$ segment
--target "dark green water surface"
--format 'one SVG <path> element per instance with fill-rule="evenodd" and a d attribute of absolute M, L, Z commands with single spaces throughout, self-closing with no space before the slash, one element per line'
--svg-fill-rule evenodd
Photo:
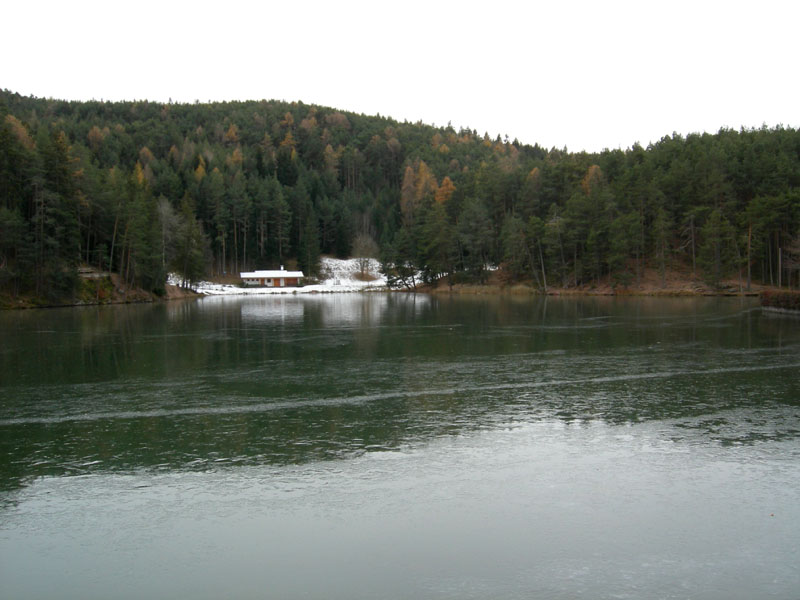
<path fill-rule="evenodd" d="M 463 298 L 393 295 L 218 297 L 148 306 L 93 307 L 0 313 L 0 598 L 799 598 L 800 581 L 800 319 L 763 315 L 755 302 L 741 299 Z"/>

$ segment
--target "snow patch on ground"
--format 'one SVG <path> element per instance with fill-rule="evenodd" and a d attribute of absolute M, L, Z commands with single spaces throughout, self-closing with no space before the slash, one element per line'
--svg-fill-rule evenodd
<path fill-rule="evenodd" d="M 375 259 L 345 259 L 321 258 L 320 283 L 301 287 L 270 288 L 266 287 L 243 287 L 235 285 L 218 284 L 204 281 L 195 285 L 195 291 L 208 295 L 258 295 L 281 294 L 337 293 L 386 290 L 386 278 L 380 273 L 379 262 Z M 377 278 L 373 281 L 360 281 L 357 277 L 361 271 L 361 263 L 368 260 L 366 272 Z M 180 278 L 174 274 L 170 274 L 168 282 L 173 285 L 180 285 Z"/>

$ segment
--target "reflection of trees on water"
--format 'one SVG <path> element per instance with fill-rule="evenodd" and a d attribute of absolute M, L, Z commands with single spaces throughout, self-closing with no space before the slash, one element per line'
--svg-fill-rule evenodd
<path fill-rule="evenodd" d="M 424 444 L 437 437 L 539 420 L 557 420 L 571 426 L 600 421 L 616 426 L 661 420 L 677 439 L 692 437 L 724 443 L 746 443 L 796 436 L 799 431 L 797 409 L 800 383 L 795 376 L 800 337 L 786 330 L 777 348 L 775 322 L 737 304 L 617 301 L 613 299 L 467 298 L 384 294 L 259 302 L 189 303 L 54 313 L 19 324 L 14 332 L 22 358 L 45 362 L 34 366 L 2 353 L 3 377 L 16 368 L 22 372 L 18 382 L 10 387 L 0 420 L 0 486 L 9 491 L 38 476 L 147 470 L 202 470 L 247 465 L 282 465 L 351 457 L 363 452 L 392 450 Z"/>

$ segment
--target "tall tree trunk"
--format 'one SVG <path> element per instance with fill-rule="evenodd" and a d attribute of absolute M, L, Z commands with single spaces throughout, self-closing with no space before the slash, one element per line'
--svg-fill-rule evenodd
<path fill-rule="evenodd" d="M 222 242 L 222 274 L 225 275 L 227 274 L 226 250 L 225 237 L 223 233 Z"/>
<path fill-rule="evenodd" d="M 578 264 L 577 259 L 577 242 L 573 249 L 573 263 L 574 283 L 574 287 L 578 287 L 578 272 L 577 268 Z"/>
<path fill-rule="evenodd" d="M 36 275 L 35 280 L 36 294 L 41 296 L 43 284 L 44 239 L 44 214 L 45 210 L 44 203 L 44 198 L 36 184 L 34 190 L 36 207 L 35 212 L 37 221 L 36 226 L 37 235 L 36 246 Z"/>
<path fill-rule="evenodd" d="M 91 265 L 90 255 L 91 239 L 91 218 L 90 221 L 87 225 L 86 245 L 86 249 L 85 253 L 84 262 Z"/>
<path fill-rule="evenodd" d="M 738 242 L 735 243 L 736 253 L 738 267 L 739 290 L 739 294 L 742 294 L 743 288 L 743 282 L 741 260 L 741 253 Z"/>
<path fill-rule="evenodd" d="M 695 241 L 695 236 L 694 215 L 692 215 L 690 221 L 691 238 L 692 258 L 692 273 L 693 277 L 696 276 L 696 264 Z"/>
<path fill-rule="evenodd" d="M 537 287 L 541 287 L 537 269 L 535 266 L 535 262 L 532 250 L 529 244 L 526 241 L 525 245 L 528 257 L 532 275 L 536 283 Z"/>
<path fill-rule="evenodd" d="M 111 246 L 109 258 L 108 270 L 113 272 L 113 265 L 115 244 L 118 227 L 119 218 L 118 211 L 115 217 L 114 229 L 113 230 Z"/>
<path fill-rule="evenodd" d="M 280 262 L 284 261 L 283 260 L 282 243 L 282 227 L 279 223 L 277 232 L 278 250 L 278 257 Z"/>
<path fill-rule="evenodd" d="M 263 259 L 264 255 L 265 237 L 265 224 L 263 214 L 259 218 L 257 229 L 257 234 L 259 255 L 259 259 Z"/>
<path fill-rule="evenodd" d="M 161 245 L 162 243 L 161 251 L 161 255 L 162 268 L 165 272 L 166 270 L 166 219 L 162 214 L 161 218 L 162 226 L 162 230 Z"/>
<path fill-rule="evenodd" d="M 767 252 L 767 259 L 769 270 L 769 275 L 770 285 L 774 285 L 773 268 L 772 252 L 772 248 L 771 243 L 769 237 L 766 238 Z"/>
<path fill-rule="evenodd" d="M 234 272 L 237 273 L 239 272 L 238 255 L 238 239 L 237 232 L 238 228 L 236 219 L 233 220 L 234 240 Z"/>
<path fill-rule="evenodd" d="M 752 224 L 749 224 L 748 229 L 748 235 L 747 258 L 747 292 L 751 291 L 751 246 L 752 228 Z"/>
<path fill-rule="evenodd" d="M 122 244 L 122 249 L 120 262 L 119 269 L 119 274 L 127 284 L 127 273 L 125 269 L 125 254 L 127 248 L 128 256 L 128 263 L 130 256 L 130 250 L 128 246 L 128 239 L 129 223 L 126 223 L 125 230 L 123 235 Z"/>
<path fill-rule="evenodd" d="M 537 242 L 538 248 L 543 280 L 544 290 L 546 293 L 548 288 L 547 284 L 545 268 L 545 264 L 543 258 L 541 244 L 540 242 Z"/>
<path fill-rule="evenodd" d="M 644 206 L 643 201 L 640 205 L 640 239 L 639 246 L 637 249 L 637 255 L 636 259 L 637 267 L 637 275 L 636 273 L 637 283 L 641 281 L 643 270 L 643 265 L 645 250 L 645 229 Z"/>

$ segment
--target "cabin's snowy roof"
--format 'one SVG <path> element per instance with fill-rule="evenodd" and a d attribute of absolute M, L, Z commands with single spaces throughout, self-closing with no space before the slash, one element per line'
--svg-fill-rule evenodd
<path fill-rule="evenodd" d="M 239 274 L 242 279 L 259 278 L 257 279 L 266 278 L 272 279 L 281 278 L 300 278 L 304 277 L 303 271 L 271 270 L 259 270 L 261 271 L 249 272 L 243 272 Z"/>

